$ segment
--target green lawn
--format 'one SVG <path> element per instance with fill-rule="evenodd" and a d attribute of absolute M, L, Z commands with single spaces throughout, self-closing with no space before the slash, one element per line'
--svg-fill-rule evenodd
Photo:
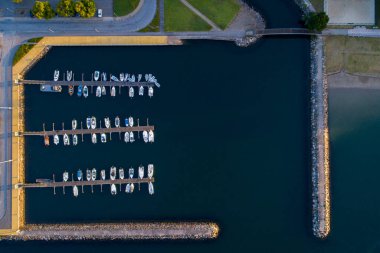
<path fill-rule="evenodd" d="M 325 11 L 324 10 L 324 0 L 310 0 L 311 4 L 313 5 L 317 12 Z"/>
<path fill-rule="evenodd" d="M 222 29 L 226 28 L 234 18 L 240 10 L 240 6 L 237 2 L 237 0 L 188 0 L 188 2 L 201 12 L 211 20 Z"/>
<path fill-rule="evenodd" d="M 160 15 L 159 8 L 157 8 L 155 16 L 151 23 L 146 27 L 140 30 L 140 32 L 158 32 L 159 30 L 160 19 Z"/>
<path fill-rule="evenodd" d="M 135 10 L 139 4 L 140 0 L 113 0 L 113 4 L 114 16 L 125 16 L 129 14 Z"/>
<path fill-rule="evenodd" d="M 170 32 L 175 31 L 207 31 L 211 29 L 211 27 L 199 17 L 195 14 L 178 0 L 165 0 L 165 30 Z"/>
<path fill-rule="evenodd" d="M 20 46 L 16 52 L 15 55 L 13 59 L 13 65 L 14 65 L 24 56 L 34 47 L 34 44 L 24 44 Z M 29 40 L 27 41 L 29 42 L 38 42 L 43 38 L 34 38 Z"/>

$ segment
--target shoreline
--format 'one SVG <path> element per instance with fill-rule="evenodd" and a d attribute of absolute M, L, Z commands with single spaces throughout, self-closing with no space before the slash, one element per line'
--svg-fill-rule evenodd
<path fill-rule="evenodd" d="M 380 89 L 380 77 L 368 76 L 352 74 L 342 71 L 340 71 L 340 72 L 328 75 L 329 90 L 330 89 L 362 89 L 375 90 Z"/>

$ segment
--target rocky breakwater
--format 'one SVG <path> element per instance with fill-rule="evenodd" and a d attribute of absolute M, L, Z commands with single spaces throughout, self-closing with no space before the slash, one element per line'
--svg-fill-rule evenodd
<path fill-rule="evenodd" d="M 143 239 L 154 239 L 158 240 L 165 239 L 213 239 L 217 237 L 219 233 L 219 228 L 217 224 L 209 222 L 143 222 L 141 223 L 110 223 L 88 224 L 47 224 L 35 225 L 29 224 L 15 236 L 9 237 L 9 239 L 26 240 L 123 240 L 128 239 L 132 240 Z"/>

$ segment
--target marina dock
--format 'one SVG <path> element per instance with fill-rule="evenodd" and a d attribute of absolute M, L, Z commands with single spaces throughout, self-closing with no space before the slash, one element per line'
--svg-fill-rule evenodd
<path fill-rule="evenodd" d="M 155 82 L 125 82 L 103 81 L 73 81 L 75 80 L 69 81 L 59 81 L 37 80 L 24 80 L 20 79 L 15 83 L 19 84 L 30 85 L 40 85 L 61 86 L 79 86 L 79 85 L 91 87 L 92 86 L 106 86 L 113 87 L 111 86 L 124 87 L 151 87 L 155 86 Z"/>

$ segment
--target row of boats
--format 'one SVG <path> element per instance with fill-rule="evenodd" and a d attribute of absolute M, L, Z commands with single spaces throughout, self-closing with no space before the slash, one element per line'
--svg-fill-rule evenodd
<path fill-rule="evenodd" d="M 88 86 L 84 85 L 85 86 L 79 85 L 78 87 L 77 94 L 79 97 L 84 96 L 82 97 L 87 98 L 89 94 L 89 90 Z M 107 91 L 105 86 L 97 86 L 96 91 L 96 97 L 101 97 L 106 95 Z M 116 87 L 114 86 L 110 86 L 110 93 L 111 97 L 115 97 L 116 95 Z M 129 87 L 129 97 L 132 98 L 135 96 L 135 91 L 134 87 Z M 75 91 L 75 87 L 73 85 L 69 85 L 68 91 L 69 95 L 73 95 Z M 138 89 L 138 95 L 143 96 L 145 92 L 144 86 L 139 86 Z M 153 97 L 154 93 L 154 89 L 151 85 L 148 89 L 148 95 L 149 97 Z"/>
<path fill-rule="evenodd" d="M 77 180 L 82 181 L 86 179 L 88 181 L 97 181 L 97 171 L 94 167 L 92 170 L 86 169 L 86 175 L 84 175 L 82 170 L 77 170 Z M 114 165 L 110 169 L 110 173 L 109 180 L 113 181 L 117 179 L 117 171 L 119 174 L 119 179 L 125 179 L 125 172 L 123 168 L 119 168 L 119 171 Z M 153 164 L 149 164 L 147 170 L 147 175 L 149 179 L 152 179 L 154 171 L 154 167 Z M 133 193 L 135 187 L 133 183 L 126 183 L 125 193 Z M 138 171 L 138 178 L 143 179 L 145 175 L 145 170 L 144 166 L 139 166 Z M 149 181 L 148 186 L 148 190 L 150 195 L 154 195 L 154 190 L 153 183 Z M 100 180 L 107 180 L 106 175 L 106 170 L 100 170 Z M 130 179 L 134 178 L 134 168 L 130 167 L 128 171 L 128 176 Z M 116 196 L 117 192 L 116 185 L 111 183 L 111 194 Z M 63 181 L 66 182 L 69 180 L 69 174 L 66 170 L 63 174 Z M 78 186 L 74 184 L 73 189 L 73 193 L 76 198 L 78 195 Z"/>

